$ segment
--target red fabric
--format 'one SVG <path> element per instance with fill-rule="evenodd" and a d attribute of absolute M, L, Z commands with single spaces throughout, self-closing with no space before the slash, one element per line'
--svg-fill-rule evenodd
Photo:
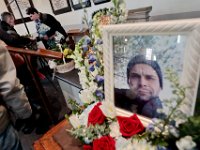
<path fill-rule="evenodd" d="M 120 132 L 121 132 L 123 136 L 128 137 L 130 137 L 134 135 L 143 131 L 144 129 L 144 127 L 140 120 L 138 118 L 136 114 L 134 114 L 134 115 L 130 117 L 126 117 L 118 116 L 117 118 L 120 128 Z"/>
<path fill-rule="evenodd" d="M 18 67 L 24 64 L 25 62 L 23 58 L 20 54 L 12 54 L 11 52 L 11 56 L 13 61 L 15 65 L 15 67 Z"/>
<path fill-rule="evenodd" d="M 44 76 L 41 72 L 40 73 L 37 69 L 36 72 L 39 78 L 43 80 L 46 78 L 45 75 Z"/>

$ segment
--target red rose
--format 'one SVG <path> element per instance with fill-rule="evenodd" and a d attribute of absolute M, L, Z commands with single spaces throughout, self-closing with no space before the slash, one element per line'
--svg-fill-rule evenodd
<path fill-rule="evenodd" d="M 83 150 L 92 150 L 92 146 L 90 145 L 83 145 Z"/>
<path fill-rule="evenodd" d="M 123 136 L 128 137 L 130 137 L 138 133 L 143 131 L 144 129 L 144 127 L 140 120 L 138 118 L 136 114 L 132 115 L 134 116 L 129 117 L 125 117 L 119 116 L 117 117 L 119 124 L 120 128 L 120 132 L 121 132 Z"/>
<path fill-rule="evenodd" d="M 88 125 L 93 124 L 91 125 L 100 124 L 98 125 L 103 124 L 103 122 L 104 122 L 106 117 L 105 116 L 99 107 L 101 104 L 102 103 L 98 103 L 98 104 L 94 106 L 94 107 L 89 114 L 88 119 Z"/>
<path fill-rule="evenodd" d="M 115 150 L 115 141 L 112 137 L 108 136 L 104 136 L 99 139 L 95 139 L 93 142 L 93 150 Z"/>

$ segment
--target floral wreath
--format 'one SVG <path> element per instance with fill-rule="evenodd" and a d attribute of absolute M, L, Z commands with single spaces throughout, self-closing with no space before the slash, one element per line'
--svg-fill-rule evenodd
<path fill-rule="evenodd" d="M 198 149 L 200 146 L 200 117 L 189 117 L 181 111 L 180 107 L 184 102 L 186 88 L 180 85 L 176 74 L 171 70 L 166 70 L 166 77 L 170 82 L 174 90 L 173 92 L 175 97 L 164 102 L 164 108 L 169 108 L 156 110 L 163 116 L 159 119 L 152 119 L 152 122 L 145 128 L 135 113 L 129 117 L 117 116 L 115 108 L 109 101 L 104 101 L 104 71 L 103 73 L 102 44 L 101 33 L 99 29 L 102 23 L 111 24 L 122 23 L 125 19 L 125 3 L 121 0 L 112 0 L 114 7 L 110 9 L 102 9 L 98 11 L 93 15 L 92 24 L 87 23 L 90 27 L 90 37 L 81 39 L 76 46 L 75 50 L 71 56 L 75 62 L 75 66 L 79 71 L 78 75 L 79 75 L 81 85 L 83 89 L 79 94 L 82 104 L 79 104 L 72 100 L 69 100 L 73 107 L 73 114 L 67 118 L 71 123 L 73 128 L 69 132 L 83 142 L 83 150 L 96 150 L 100 149 L 109 150 L 139 150 L 174 149 L 187 150 Z M 101 20 L 106 18 L 106 20 Z"/>

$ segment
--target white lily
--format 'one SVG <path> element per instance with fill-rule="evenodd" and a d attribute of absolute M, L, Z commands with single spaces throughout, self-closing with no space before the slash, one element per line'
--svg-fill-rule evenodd
<path fill-rule="evenodd" d="M 78 114 L 74 114 L 70 116 L 69 119 L 70 122 L 73 127 L 73 128 L 77 128 L 81 126 L 80 120 L 79 119 L 77 115 Z"/>

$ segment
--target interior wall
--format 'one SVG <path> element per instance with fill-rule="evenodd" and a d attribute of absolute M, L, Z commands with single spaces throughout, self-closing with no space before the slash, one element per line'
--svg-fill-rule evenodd
<path fill-rule="evenodd" d="M 182 13 L 187 12 L 200 11 L 200 1 L 198 0 L 192 0 L 192 2 L 188 0 L 138 0 L 125 0 L 127 9 L 133 9 L 141 7 L 151 6 L 153 7 L 152 11 L 150 15 L 155 16 L 167 14 Z M 51 14 L 57 18 L 61 23 L 64 26 L 76 26 L 78 25 L 80 27 L 82 21 L 83 13 L 83 9 L 77 10 L 73 10 L 69 12 L 55 16 L 52 11 L 49 0 L 32 0 L 34 5 L 38 10 L 42 12 Z M 95 11 L 101 8 L 105 8 L 106 7 L 108 8 L 112 6 L 112 3 L 110 2 L 102 4 L 96 5 L 91 1 L 91 7 L 87 8 L 88 13 L 89 17 Z M 19 34 L 26 34 L 26 30 L 23 24 L 20 24 L 15 27 Z M 27 25 L 31 34 L 36 32 L 34 23 L 30 21 Z M 8 10 L 7 9 L 3 0 L 0 3 L 0 13 L 1 13 Z"/>

